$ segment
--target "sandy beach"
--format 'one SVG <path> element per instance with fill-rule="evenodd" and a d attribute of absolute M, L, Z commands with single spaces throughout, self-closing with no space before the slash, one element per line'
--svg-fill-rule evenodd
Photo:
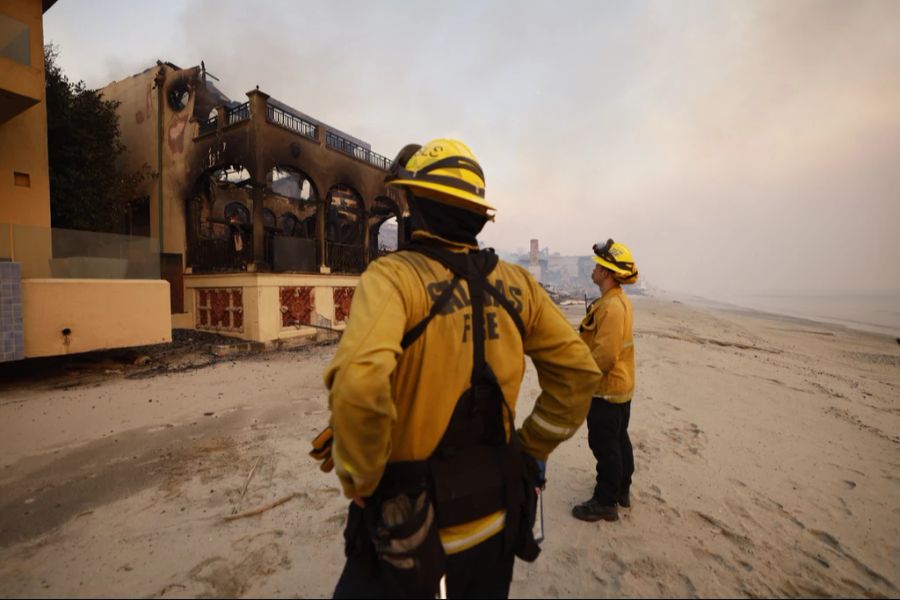
<path fill-rule="evenodd" d="M 570 507 L 591 495 L 594 468 L 584 427 L 549 459 L 545 500 L 546 540 L 538 562 L 516 564 L 512 597 L 665 597 L 897 597 L 900 593 L 900 346 L 894 338 L 786 317 L 693 305 L 662 296 L 634 298 L 637 383 L 630 430 L 637 461 L 632 506 L 617 523 L 583 523 L 570 517 Z M 336 346 L 326 345 L 221 359 L 202 367 L 138 372 L 144 367 L 116 366 L 87 381 L 60 378 L 0 384 L 0 595 L 7 597 L 329 597 L 343 564 L 341 537 L 347 501 L 341 497 L 334 474 L 324 475 L 307 455 L 309 440 L 327 421 L 327 396 L 320 377 Z M 518 411 L 519 421 L 529 412 L 538 380 L 529 364 Z M 287 496 L 289 500 L 257 515 L 228 521 L 224 517 L 263 507 Z M 580 319 L 581 307 L 568 307 L 572 322 Z"/>

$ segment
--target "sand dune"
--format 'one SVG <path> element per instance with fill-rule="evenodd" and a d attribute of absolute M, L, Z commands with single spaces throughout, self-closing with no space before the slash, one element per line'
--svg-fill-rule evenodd
<path fill-rule="evenodd" d="M 593 486 L 593 466 L 584 428 L 550 458 L 545 499 L 546 538 L 542 557 L 534 564 L 518 563 L 512 590 L 513 597 L 673 596 L 804 596 L 897 597 L 900 590 L 900 348 L 894 339 L 801 320 L 685 304 L 659 297 L 635 299 L 635 339 L 638 370 L 631 429 L 637 467 L 631 507 L 618 523 L 583 523 L 570 517 L 570 506 L 587 498 Z M 0 595 L 5 597 L 204 596 L 329 597 L 342 565 L 340 538 L 346 506 L 333 475 L 323 475 L 307 457 L 308 440 L 328 417 L 321 372 L 334 350 L 333 345 L 215 362 L 205 368 L 131 379 L 128 371 L 89 386 L 61 386 L 53 382 L 4 390 L 0 396 Z M 225 522 L 224 516 L 265 505 L 291 494 L 296 496 L 259 516 Z M 527 414 L 537 389 L 536 373 L 528 368 L 518 418 Z"/>

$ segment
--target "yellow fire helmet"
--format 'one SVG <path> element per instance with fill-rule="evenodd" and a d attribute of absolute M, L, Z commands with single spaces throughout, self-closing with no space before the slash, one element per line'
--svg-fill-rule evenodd
<path fill-rule="evenodd" d="M 403 186 L 425 191 L 423 196 L 493 218 L 494 207 L 485 201 L 485 180 L 483 172 L 471 150 L 461 141 L 449 139 L 435 139 L 422 146 L 415 144 L 405 146 L 394 160 L 384 182 L 388 185 Z"/>
<path fill-rule="evenodd" d="M 615 242 L 609 238 L 606 243 L 602 246 L 598 243 L 593 246 L 595 255 L 593 259 L 596 263 L 614 273 L 614 278 L 621 284 L 632 284 L 636 282 L 638 278 L 638 273 L 633 256 L 630 250 L 623 244 Z"/>

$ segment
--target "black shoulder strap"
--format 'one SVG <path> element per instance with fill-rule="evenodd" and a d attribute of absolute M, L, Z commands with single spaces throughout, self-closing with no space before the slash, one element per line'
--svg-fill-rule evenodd
<path fill-rule="evenodd" d="M 484 288 L 486 282 L 486 276 L 496 264 L 496 256 L 491 254 L 495 259 L 489 270 L 480 272 L 476 263 L 477 254 L 467 254 L 466 257 L 470 275 L 467 280 L 472 311 L 473 366 L 470 381 L 473 386 L 479 383 L 480 378 L 485 371 L 486 361 L 485 357 Z"/>
<path fill-rule="evenodd" d="M 459 286 L 460 278 L 455 275 L 449 284 L 435 301 L 428 315 L 418 322 L 415 326 L 405 333 L 400 344 L 404 351 L 422 334 L 429 323 L 437 314 L 439 314 L 448 303 L 450 298 Z"/>

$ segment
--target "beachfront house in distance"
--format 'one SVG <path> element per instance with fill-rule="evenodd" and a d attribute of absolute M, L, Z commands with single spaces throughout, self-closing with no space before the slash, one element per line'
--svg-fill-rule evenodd
<path fill-rule="evenodd" d="M 171 341 L 171 320 L 168 310 L 169 285 L 159 277 L 159 257 L 151 241 L 98 233 L 53 229 L 51 223 L 42 15 L 54 4 L 53 0 L 4 0 L 0 5 L 0 362 Z"/>
<path fill-rule="evenodd" d="M 112 83 L 101 90 L 106 100 L 119 101 L 120 128 L 126 149 L 124 169 L 133 170 L 147 164 L 157 175 L 131 207 L 129 226 L 133 235 L 148 235 L 158 239 L 163 276 L 170 284 L 173 327 L 211 331 L 248 340 L 274 342 L 344 327 L 360 272 L 385 248 L 377 243 L 382 224 L 402 238 L 406 201 L 382 183 L 391 160 L 372 151 L 368 144 L 270 97 L 258 88 L 247 93 L 245 102 L 232 101 L 216 87 L 204 64 L 186 69 L 160 61 L 143 72 Z"/>

